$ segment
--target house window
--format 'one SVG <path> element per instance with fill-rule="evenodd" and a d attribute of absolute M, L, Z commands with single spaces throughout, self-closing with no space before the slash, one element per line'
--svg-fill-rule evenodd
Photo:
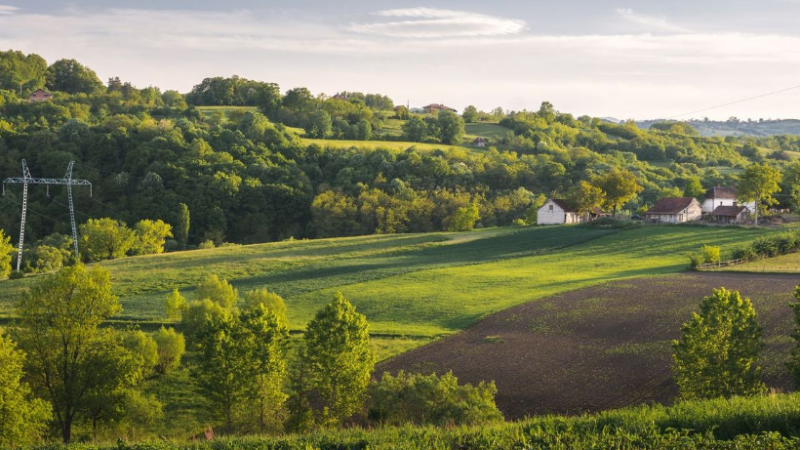
<path fill-rule="evenodd" d="M 553 207 L 553 205 L 549 205 L 549 209 L 551 212 L 554 208 Z"/>

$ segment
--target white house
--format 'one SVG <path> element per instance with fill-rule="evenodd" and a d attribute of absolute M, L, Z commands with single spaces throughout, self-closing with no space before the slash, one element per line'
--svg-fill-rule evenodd
<path fill-rule="evenodd" d="M 702 208 L 699 202 L 693 197 L 677 197 L 675 198 L 663 198 L 658 200 L 646 213 L 646 221 L 657 223 L 682 223 L 692 221 L 700 220 L 702 213 Z"/>
<path fill-rule="evenodd" d="M 581 223 L 581 218 L 575 209 L 569 207 L 565 201 L 560 199 L 548 199 L 546 203 L 538 210 L 537 219 L 537 224 L 540 225 L 566 224 Z"/>
<path fill-rule="evenodd" d="M 705 200 L 702 206 L 702 212 L 705 214 L 711 214 L 720 206 L 745 206 L 752 212 L 755 208 L 755 203 L 753 202 L 738 204 L 736 197 L 736 190 L 732 187 L 723 187 L 717 186 L 708 190 L 705 195 Z"/>

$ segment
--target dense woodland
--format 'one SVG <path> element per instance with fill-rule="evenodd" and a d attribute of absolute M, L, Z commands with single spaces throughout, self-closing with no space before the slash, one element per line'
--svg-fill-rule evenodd
<path fill-rule="evenodd" d="M 79 188 L 75 190 L 79 222 L 107 216 L 130 224 L 150 218 L 176 225 L 188 208 L 191 227 L 184 239 L 189 246 L 208 241 L 246 243 L 298 238 L 459 229 L 464 226 L 458 215 L 476 217 L 471 226 L 484 227 L 530 221 L 532 211 L 546 196 L 564 196 L 572 187 L 614 168 L 631 171 L 644 189 L 623 208 L 632 211 L 665 195 L 677 195 L 696 179 L 705 187 L 732 182 L 731 170 L 762 160 L 781 166 L 800 145 L 796 135 L 753 139 L 699 137 L 688 123 L 655 123 L 648 132 L 631 123 L 616 124 L 557 112 L 547 101 L 536 111 L 483 113 L 469 107 L 463 117 L 447 112 L 431 115 L 411 114 L 382 95 L 343 92 L 329 98 L 298 87 L 282 94 L 277 85 L 237 78 L 205 78 L 187 95 L 151 87 L 140 89 L 115 77 L 103 84 L 92 70 L 71 59 L 48 64 L 40 57 L 11 51 L 0 53 L 0 174 L 19 177 L 21 159 L 26 158 L 34 176 L 61 176 L 70 160 L 76 160 L 75 177 L 89 179 L 94 185 L 93 196 Z M 28 229 L 31 243 L 55 232 L 69 234 L 65 191 L 32 188 Z M 404 115 L 402 139 L 443 144 L 438 152 L 411 147 L 403 152 L 370 148 L 331 149 L 304 140 L 295 127 L 305 129 L 305 137 L 360 139 L 391 139 L 380 134 L 383 121 Z M 464 121 L 495 120 L 509 132 L 484 150 L 448 144 L 462 144 Z M 0 206 L 0 228 L 17 235 L 22 190 L 9 185 Z M 28 104 L 26 94 L 41 86 L 54 93 L 54 101 Z M 258 107 L 205 113 L 196 106 Z"/>

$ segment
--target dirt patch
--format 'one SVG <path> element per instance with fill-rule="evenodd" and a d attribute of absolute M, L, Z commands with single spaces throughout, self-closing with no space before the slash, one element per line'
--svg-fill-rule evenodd
<path fill-rule="evenodd" d="M 402 370 L 429 373 L 444 373 L 451 370 L 461 381 L 475 383 L 482 380 L 494 380 L 498 388 L 497 403 L 507 418 L 518 418 L 535 414 L 595 411 L 653 402 L 670 403 L 678 393 L 671 372 L 671 340 L 679 338 L 681 324 L 689 319 L 703 297 L 711 294 L 711 289 L 724 286 L 752 299 L 765 333 L 766 348 L 763 354 L 764 379 L 769 387 L 782 391 L 793 390 L 792 380 L 784 367 L 791 349 L 792 315 L 789 307 L 794 287 L 800 279 L 796 276 L 720 273 L 698 273 L 614 282 L 520 305 L 484 319 L 468 330 L 401 355 L 379 366 L 378 372 Z"/>

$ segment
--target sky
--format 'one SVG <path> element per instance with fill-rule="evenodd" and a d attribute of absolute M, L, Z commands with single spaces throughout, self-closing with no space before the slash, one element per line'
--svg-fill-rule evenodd
<path fill-rule="evenodd" d="M 800 88 L 714 109 L 704 109 L 800 86 L 800 0 L 557 0 L 463 0 L 459 1 L 319 0 L 0 0 L 0 48 L 40 54 L 50 62 L 72 57 L 95 70 L 102 80 L 116 76 L 139 87 L 153 86 L 187 92 L 205 77 L 238 75 L 245 78 L 279 83 L 282 91 L 301 86 L 329 95 L 343 90 L 386 94 L 398 104 L 417 106 L 440 102 L 460 110 L 471 104 L 487 111 L 499 106 L 507 110 L 536 109 L 542 101 L 551 101 L 558 111 L 619 119 L 694 118 L 800 118 Z"/>

